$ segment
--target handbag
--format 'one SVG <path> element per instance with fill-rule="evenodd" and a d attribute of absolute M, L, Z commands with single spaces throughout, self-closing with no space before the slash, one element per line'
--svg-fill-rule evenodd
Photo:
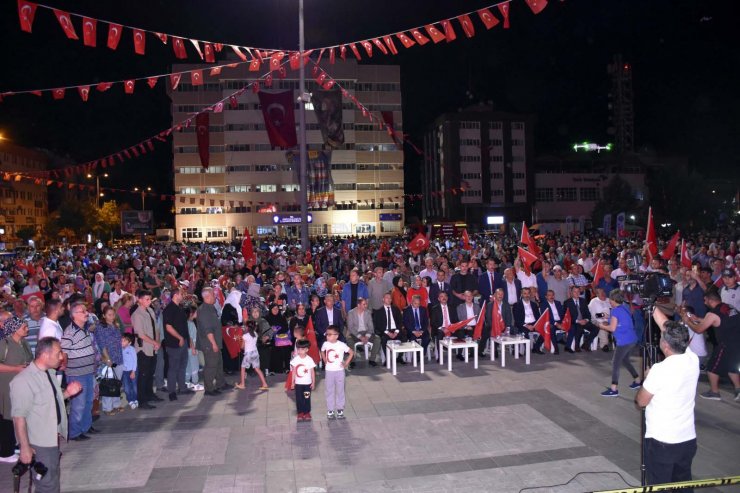
<path fill-rule="evenodd" d="M 112 368 L 106 368 L 103 373 L 103 378 L 100 379 L 98 384 L 100 397 L 120 397 L 122 385 L 122 381 L 116 377 L 116 375 Z M 112 378 L 108 376 L 112 374 Z"/>

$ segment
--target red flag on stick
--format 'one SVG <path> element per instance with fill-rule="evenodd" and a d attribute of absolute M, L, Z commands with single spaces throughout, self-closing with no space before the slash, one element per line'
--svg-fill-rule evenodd
<path fill-rule="evenodd" d="M 501 313 L 498 301 L 494 300 L 492 312 L 492 327 L 491 336 L 495 338 L 500 337 L 504 333 L 505 329 L 505 325 L 503 317 Z"/>
<path fill-rule="evenodd" d="M 482 335 L 482 330 L 484 322 L 485 316 L 485 310 L 487 302 L 484 301 L 479 314 L 478 319 L 475 326 L 473 334 L 473 340 L 480 340 Z"/>
<path fill-rule="evenodd" d="M 599 259 L 590 272 L 593 274 L 593 279 L 592 286 L 595 288 L 599 282 L 600 279 L 604 277 L 603 265 L 601 259 Z"/>
<path fill-rule="evenodd" d="M 69 39 L 77 40 L 79 39 L 76 33 L 73 25 L 71 21 L 70 14 L 66 12 L 56 9 L 52 9 L 58 20 L 61 27 L 68 38 Z"/>
<path fill-rule="evenodd" d="M 209 112 L 202 112 L 197 114 L 196 119 L 197 140 L 201 165 L 204 169 L 208 169 L 210 156 L 209 151 L 209 142 L 210 138 L 209 129 Z"/>
<path fill-rule="evenodd" d="M 533 263 L 537 261 L 537 257 L 532 253 L 524 249 L 520 246 L 518 249 L 518 254 L 521 259 L 525 265 L 529 268 Z"/>
<path fill-rule="evenodd" d="M 535 255 L 539 255 L 541 252 L 537 244 L 530 235 L 525 221 L 522 224 L 522 229 L 520 243 L 527 245 L 529 249 L 529 251 Z"/>
<path fill-rule="evenodd" d="M 420 233 L 408 244 L 408 249 L 415 255 L 427 250 L 431 244 L 424 234 Z"/>
<path fill-rule="evenodd" d="M 308 317 L 308 323 L 305 329 L 305 338 L 309 341 L 310 345 L 308 355 L 318 364 L 320 360 L 320 349 L 318 345 L 312 317 Z"/>
<path fill-rule="evenodd" d="M 469 236 L 467 232 L 467 229 L 464 229 L 462 235 L 463 245 L 463 249 L 466 250 L 472 250 L 472 247 L 469 240 Z"/>
<path fill-rule="evenodd" d="M 34 20 L 37 4 L 33 3 L 23 0 L 18 0 L 18 9 L 21 31 L 32 33 L 32 25 Z"/>
<path fill-rule="evenodd" d="M 544 310 L 537 321 L 534 326 L 535 331 L 544 339 L 544 346 L 548 353 L 551 349 L 551 336 L 550 329 L 549 310 Z"/>
<path fill-rule="evenodd" d="M 467 326 L 469 322 L 475 319 L 475 317 L 471 317 L 467 319 L 459 322 L 457 322 L 449 325 L 448 327 L 444 328 L 444 332 L 445 336 L 449 336 L 458 330 Z"/>
<path fill-rule="evenodd" d="M 561 325 L 563 329 L 567 334 L 571 328 L 572 324 L 572 318 L 569 310 L 566 310 L 562 320 Z"/>
<path fill-rule="evenodd" d="M 657 238 L 655 230 L 652 212 L 652 208 L 650 206 L 648 216 L 648 221 L 646 231 L 646 245 L 650 254 L 651 258 L 657 255 L 658 251 L 656 238 Z"/>
<path fill-rule="evenodd" d="M 676 249 L 679 237 L 679 231 L 677 231 L 667 245 L 663 252 L 661 256 L 664 260 L 669 260 L 674 256 Z"/>
<path fill-rule="evenodd" d="M 687 248 L 685 244 L 685 240 L 682 240 L 681 245 L 681 265 L 687 268 L 688 269 L 692 268 L 692 260 L 688 253 L 688 252 Z"/>
<path fill-rule="evenodd" d="M 222 336 L 224 344 L 231 358 L 236 358 L 239 353 L 241 341 L 243 337 L 243 329 L 238 326 L 222 326 Z"/>
<path fill-rule="evenodd" d="M 255 254 L 250 234 L 248 228 L 245 228 L 244 235 L 241 247 L 241 251 L 244 258 L 247 266 L 250 267 L 256 263 L 256 254 Z"/>

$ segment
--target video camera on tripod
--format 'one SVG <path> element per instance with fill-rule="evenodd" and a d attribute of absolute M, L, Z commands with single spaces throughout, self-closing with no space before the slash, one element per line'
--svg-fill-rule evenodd
<path fill-rule="evenodd" d="M 20 493 L 20 482 L 23 475 L 30 471 L 29 480 L 28 493 L 32 492 L 32 487 L 34 480 L 39 481 L 47 474 L 48 470 L 47 466 L 40 462 L 35 460 L 35 455 L 29 464 L 23 463 L 20 460 L 13 466 L 12 471 L 14 483 L 14 493 Z"/>
<path fill-rule="evenodd" d="M 668 297 L 672 296 L 674 282 L 668 274 L 657 272 L 650 272 L 648 273 L 634 274 L 618 276 L 617 280 L 622 291 L 628 294 L 638 295 L 644 300 L 653 302 L 660 297 Z"/>

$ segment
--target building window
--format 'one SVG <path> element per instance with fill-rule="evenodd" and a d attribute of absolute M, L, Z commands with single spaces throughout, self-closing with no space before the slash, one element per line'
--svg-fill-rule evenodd
<path fill-rule="evenodd" d="M 221 173 L 225 173 L 225 166 L 208 166 L 210 167 L 205 170 L 206 173 L 215 174 Z"/>
<path fill-rule="evenodd" d="M 495 147 L 499 146 L 499 147 L 503 145 L 503 140 L 501 139 L 495 138 L 489 140 L 491 147 Z"/>
<path fill-rule="evenodd" d="M 183 228 L 181 231 L 182 238 L 185 240 L 192 239 L 198 239 L 202 238 L 202 233 L 200 229 L 196 228 Z"/>
<path fill-rule="evenodd" d="M 211 194 L 215 194 L 224 193 L 225 191 L 225 187 L 206 187 L 204 191 L 204 193 Z"/>
<path fill-rule="evenodd" d="M 512 146 L 524 146 L 524 140 L 522 139 L 513 139 L 511 140 Z"/>
<path fill-rule="evenodd" d="M 489 122 L 489 129 L 494 130 L 501 130 L 502 128 L 502 122 L 498 121 L 500 122 Z"/>
<path fill-rule="evenodd" d="M 277 233 L 277 227 L 275 226 L 257 226 L 256 230 L 256 234 L 259 235 L 276 235 Z"/>
<path fill-rule="evenodd" d="M 359 183 L 355 186 L 357 190 L 375 190 L 377 186 L 373 183 Z"/>
<path fill-rule="evenodd" d="M 180 214 L 196 214 L 200 213 L 199 209 L 195 207 L 186 207 L 180 209 Z"/>
<path fill-rule="evenodd" d="M 513 192 L 514 196 L 524 196 L 525 194 L 525 190 L 521 189 L 515 189 Z"/>
<path fill-rule="evenodd" d="M 180 174 L 197 174 L 201 173 L 202 167 L 180 167 L 177 169 Z"/>
<path fill-rule="evenodd" d="M 481 160 L 480 154 L 476 156 L 460 156 L 460 162 L 480 162 Z"/>
<path fill-rule="evenodd" d="M 481 173 L 464 173 L 460 176 L 464 179 L 481 179 Z"/>
<path fill-rule="evenodd" d="M 512 122 L 511 125 L 512 130 L 524 130 L 524 123 L 522 122 Z"/>
<path fill-rule="evenodd" d="M 401 221 L 381 221 L 380 224 L 381 232 L 388 233 L 397 233 L 401 231 Z"/>
<path fill-rule="evenodd" d="M 577 201 L 577 189 L 574 187 L 570 187 L 566 188 L 556 188 L 556 199 L 561 202 L 566 201 Z"/>
<path fill-rule="evenodd" d="M 249 185 L 232 185 L 227 187 L 227 192 L 236 193 L 246 193 L 251 191 L 251 186 Z"/>
<path fill-rule="evenodd" d="M 503 190 L 499 189 L 495 189 L 497 190 L 492 190 L 492 195 L 495 197 L 501 197 L 505 194 L 503 194 Z"/>
<path fill-rule="evenodd" d="M 521 172 L 514 172 L 513 174 L 513 178 L 516 179 L 524 179 L 525 177 L 525 173 Z"/>
<path fill-rule="evenodd" d="M 600 197 L 599 188 L 580 188 L 580 201 L 598 201 Z"/>
<path fill-rule="evenodd" d="M 245 206 L 237 206 L 232 209 L 233 214 L 234 213 L 247 213 L 251 212 L 251 207 Z"/>
<path fill-rule="evenodd" d="M 491 162 L 503 162 L 503 156 L 501 155 L 494 155 L 490 157 Z"/>
<path fill-rule="evenodd" d="M 480 129 L 480 122 L 476 121 L 460 121 L 460 125 L 459 128 L 462 129 Z"/>
<path fill-rule="evenodd" d="M 356 186 L 355 183 L 335 183 L 335 190 L 338 191 L 355 190 Z"/>
<path fill-rule="evenodd" d="M 228 234 L 226 229 L 220 228 L 216 229 L 211 228 L 207 229 L 207 238 L 212 239 L 218 239 L 227 238 Z"/>
<path fill-rule="evenodd" d="M 461 147 L 462 145 L 475 146 L 480 147 L 480 139 L 460 139 L 460 143 Z"/>
<path fill-rule="evenodd" d="M 194 187 L 181 187 L 180 190 L 180 194 L 196 194 L 198 193 L 198 189 Z"/>
<path fill-rule="evenodd" d="M 255 192 L 276 192 L 278 187 L 274 184 L 262 184 L 260 185 L 255 185 Z"/>
<path fill-rule="evenodd" d="M 554 194 L 552 188 L 535 188 L 535 200 L 539 202 L 554 202 Z"/>
<path fill-rule="evenodd" d="M 398 183 L 379 183 L 377 189 L 380 190 L 398 190 L 402 189 L 402 186 Z"/>
<path fill-rule="evenodd" d="M 463 196 L 472 197 L 480 197 L 482 194 L 481 190 L 466 190 L 463 192 Z"/>
<path fill-rule="evenodd" d="M 224 213 L 224 209 L 221 207 L 215 206 L 217 207 L 207 207 L 206 209 L 206 213 L 209 214 L 220 214 Z"/>
<path fill-rule="evenodd" d="M 492 178 L 495 179 L 503 179 L 503 173 L 498 172 L 494 172 L 493 174 L 492 172 Z"/>
<path fill-rule="evenodd" d="M 332 163 L 331 165 L 331 169 L 334 170 L 352 170 L 357 169 L 355 168 L 360 166 L 353 163 Z"/>

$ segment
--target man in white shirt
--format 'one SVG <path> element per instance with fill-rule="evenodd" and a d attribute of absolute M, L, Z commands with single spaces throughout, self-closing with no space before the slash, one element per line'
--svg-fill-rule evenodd
<path fill-rule="evenodd" d="M 611 306 L 603 288 L 596 288 L 596 296 L 589 302 L 588 307 L 591 316 L 591 320 L 598 328 L 598 323 L 608 323 L 610 319 Z M 599 347 L 605 352 L 609 352 L 609 334 L 606 330 L 600 329 L 598 337 L 599 337 Z"/>
<path fill-rule="evenodd" d="M 436 279 L 437 274 L 437 270 L 434 265 L 434 261 L 432 257 L 428 256 L 424 258 L 425 267 L 419 274 L 422 278 L 426 277 L 430 277 L 432 280 Z"/>
<path fill-rule="evenodd" d="M 732 307 L 737 311 L 740 312 L 740 285 L 737 284 L 735 272 L 731 269 L 727 268 L 722 270 L 721 277 L 724 285 L 720 290 L 721 301 Z"/>
<path fill-rule="evenodd" d="M 645 436 L 645 461 L 647 472 L 647 481 L 648 485 L 692 480 L 691 465 L 697 449 L 694 413 L 695 397 L 699 372 L 699 362 L 697 357 L 688 347 L 688 330 L 684 324 L 670 320 L 659 310 L 654 310 L 653 316 L 661 330 L 660 348 L 666 357 L 664 361 L 654 364 L 647 375 L 635 400 L 639 407 L 645 408 L 646 431 Z"/>
<path fill-rule="evenodd" d="M 124 294 L 128 294 L 122 289 L 122 283 L 120 280 L 116 280 L 114 284 L 114 288 L 109 295 L 110 306 L 115 306 L 116 304 L 121 298 Z"/>
<path fill-rule="evenodd" d="M 56 299 L 52 299 L 47 302 L 45 310 L 46 312 L 46 316 L 42 318 L 39 331 L 39 340 L 46 337 L 53 337 L 60 341 L 63 334 L 63 329 L 59 323 L 58 320 L 62 313 L 63 309 L 61 300 Z"/>

